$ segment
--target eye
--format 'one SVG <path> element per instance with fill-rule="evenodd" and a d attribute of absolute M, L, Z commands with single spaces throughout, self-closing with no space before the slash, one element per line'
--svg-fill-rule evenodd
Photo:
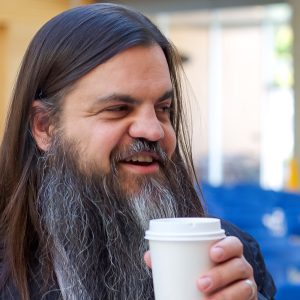
<path fill-rule="evenodd" d="M 156 110 L 159 113 L 170 114 L 172 110 L 171 103 L 164 103 L 166 104 L 162 104 L 157 107 Z"/>
<path fill-rule="evenodd" d="M 171 106 L 164 106 L 166 107 L 162 107 L 161 109 L 163 112 L 170 113 L 171 111 Z"/>
<path fill-rule="evenodd" d="M 123 105 L 118 105 L 110 106 L 105 108 L 100 112 L 100 116 L 103 118 L 110 119 L 119 119 L 125 117 L 131 111 L 131 107 L 127 105 L 125 105 L 121 104 Z"/>
<path fill-rule="evenodd" d="M 110 107 L 109 107 L 105 109 L 105 111 L 110 112 L 122 112 L 130 110 L 128 109 L 130 108 L 126 105 L 118 105 Z"/>

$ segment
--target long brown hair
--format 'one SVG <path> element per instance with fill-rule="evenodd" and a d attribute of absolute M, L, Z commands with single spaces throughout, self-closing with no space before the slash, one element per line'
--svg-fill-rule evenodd
<path fill-rule="evenodd" d="M 35 209 L 37 173 L 36 166 L 40 152 L 31 134 L 30 124 L 32 117 L 32 106 L 34 99 L 40 99 L 48 109 L 49 115 L 53 117 L 59 114 L 60 106 L 60 100 L 72 85 L 80 78 L 97 66 L 125 49 L 138 45 L 145 45 L 158 44 L 163 50 L 167 60 L 175 93 L 175 98 L 171 120 L 176 132 L 178 144 L 176 153 L 184 164 L 191 175 L 190 184 L 194 183 L 195 175 L 191 154 L 190 139 L 186 128 L 179 77 L 180 61 L 174 47 L 146 17 L 135 11 L 122 6 L 111 4 L 94 4 L 71 9 L 53 18 L 40 29 L 31 42 L 24 57 L 15 87 L 12 99 L 0 152 L 0 235 L 3 243 L 6 265 L 6 269 L 13 278 L 23 300 L 29 299 L 27 280 L 28 264 L 32 250 L 37 248 L 39 241 L 39 223 Z M 203 213 L 200 202 L 198 212 Z M 198 201 L 196 193 L 194 201 Z"/>

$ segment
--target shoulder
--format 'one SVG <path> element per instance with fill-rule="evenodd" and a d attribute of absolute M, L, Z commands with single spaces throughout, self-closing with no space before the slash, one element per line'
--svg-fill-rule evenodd
<path fill-rule="evenodd" d="M 60 291 L 56 282 L 52 282 L 47 287 L 43 285 L 42 275 L 39 271 L 36 275 L 30 267 L 28 282 L 29 292 L 31 300 L 38 300 L 42 299 L 49 300 L 58 300 L 62 299 Z M 0 264 L 0 299 L 11 300 L 21 300 L 20 294 L 14 282 L 9 275 L 8 272 L 3 254 L 1 251 Z"/>
<path fill-rule="evenodd" d="M 255 280 L 257 284 L 259 292 L 267 298 L 264 299 L 273 299 L 276 292 L 276 290 L 273 279 L 267 270 L 265 264 L 264 259 L 259 246 L 256 240 L 252 236 L 238 228 L 238 227 L 224 220 L 221 220 L 222 228 L 224 229 L 227 236 L 236 236 L 242 243 L 244 247 L 244 256 L 251 265 L 253 269 L 254 273 Z"/>

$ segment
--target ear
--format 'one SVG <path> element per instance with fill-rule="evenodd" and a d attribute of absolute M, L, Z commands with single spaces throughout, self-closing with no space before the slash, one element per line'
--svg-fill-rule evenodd
<path fill-rule="evenodd" d="M 49 148 L 51 144 L 51 135 L 53 130 L 53 126 L 50 125 L 50 121 L 49 114 L 45 106 L 41 101 L 37 100 L 35 100 L 32 105 L 31 122 L 31 131 L 37 145 L 39 149 L 43 151 L 47 151 Z"/>

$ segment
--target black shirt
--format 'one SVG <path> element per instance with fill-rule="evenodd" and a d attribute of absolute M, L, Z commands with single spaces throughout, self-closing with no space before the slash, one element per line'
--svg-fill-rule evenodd
<path fill-rule="evenodd" d="M 222 228 L 224 229 L 227 236 L 235 236 L 239 238 L 243 244 L 244 248 L 244 255 L 246 259 L 251 265 L 254 272 L 254 276 L 258 289 L 258 300 L 274 300 L 276 289 L 272 278 L 266 269 L 264 261 L 259 246 L 255 240 L 249 235 L 230 223 L 222 220 Z M 29 276 L 29 282 L 30 300 L 61 300 L 62 298 L 57 282 L 53 282 L 51 286 L 49 286 L 47 293 L 43 293 L 40 289 L 42 278 L 37 278 L 33 276 Z M 4 282 L 0 283 L 1 290 L 0 291 L 0 300 L 20 300 L 19 293 L 11 279 L 9 279 Z M 1 268 L 4 262 L 0 261 L 0 274 L 1 275 Z M 3 276 L 0 277 L 0 281 L 3 280 Z"/>

